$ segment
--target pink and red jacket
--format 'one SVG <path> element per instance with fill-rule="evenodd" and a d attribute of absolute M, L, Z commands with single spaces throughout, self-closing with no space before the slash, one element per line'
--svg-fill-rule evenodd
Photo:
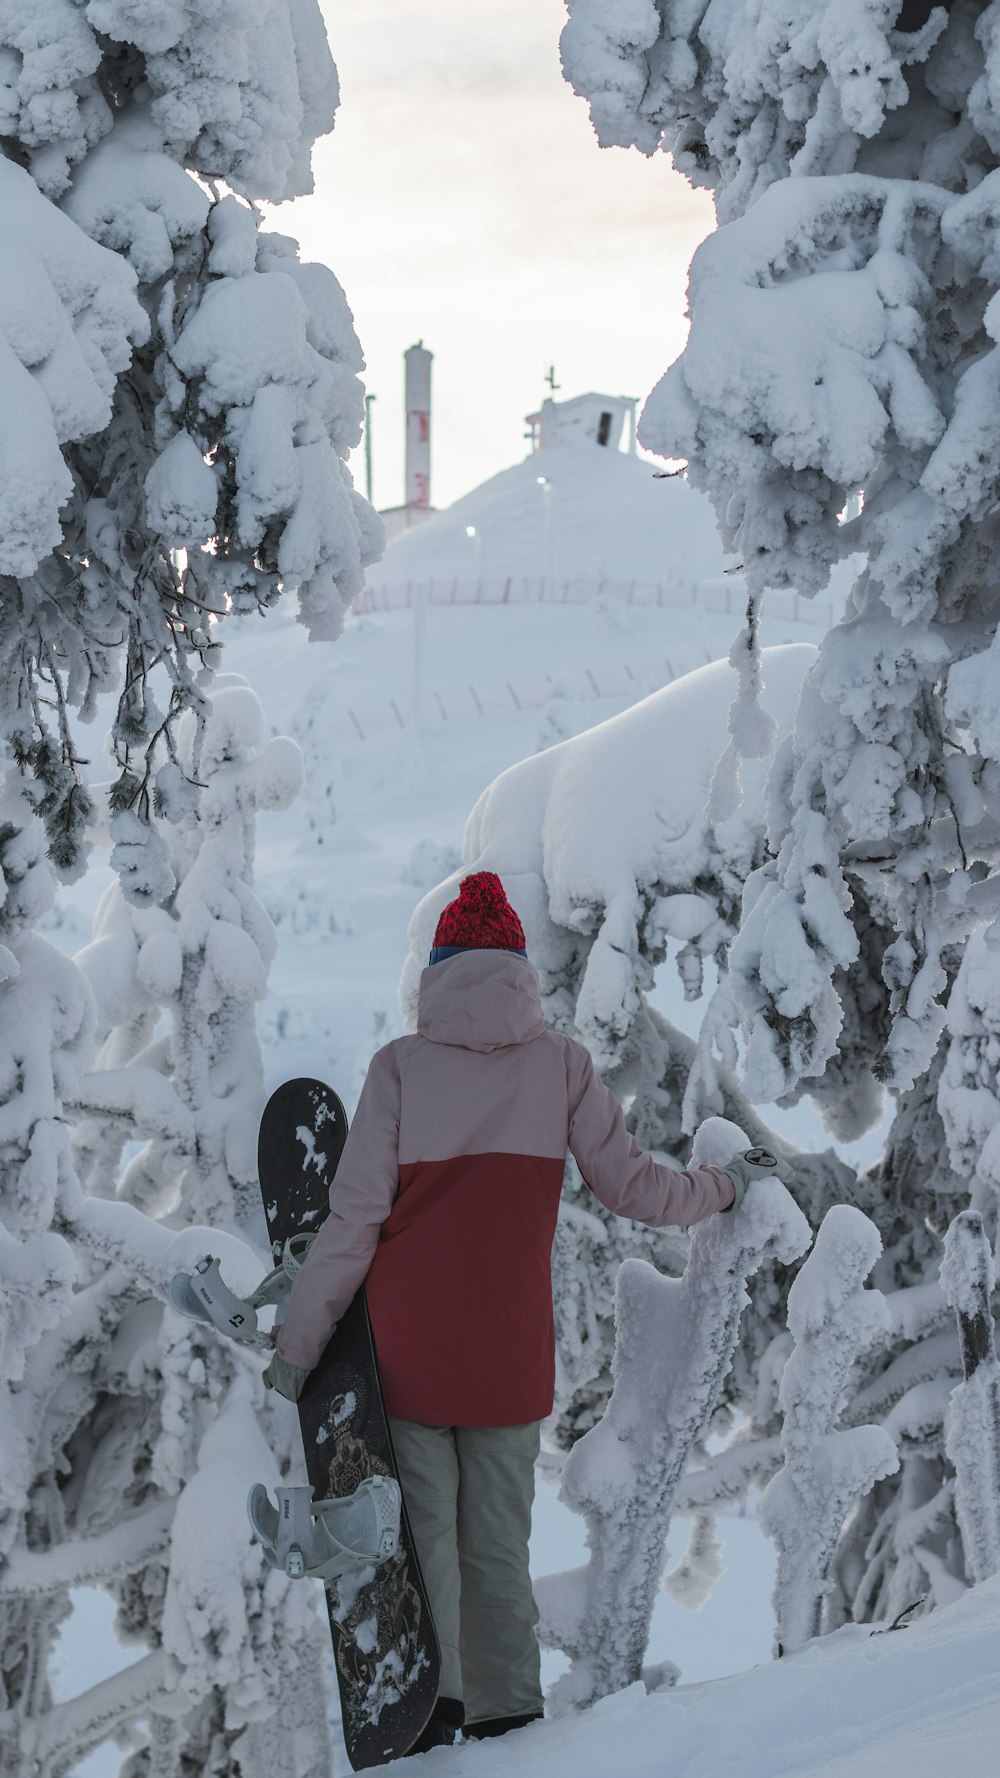
<path fill-rule="evenodd" d="M 594 1195 L 613 1212 L 653 1226 L 690 1225 L 732 1204 L 735 1190 L 727 1173 L 712 1165 L 681 1172 L 652 1160 L 627 1131 L 620 1106 L 581 1044 L 545 1028 L 536 971 L 526 959 L 498 950 L 468 950 L 424 970 L 420 981 L 417 1032 L 387 1044 L 372 1061 L 330 1196 L 330 1212 L 295 1283 L 277 1349 L 290 1364 L 311 1369 L 360 1284 L 365 1283 L 390 1416 L 435 1425 L 502 1426 L 543 1419 L 552 1409 L 555 1351 L 550 1263 L 567 1147 Z"/>

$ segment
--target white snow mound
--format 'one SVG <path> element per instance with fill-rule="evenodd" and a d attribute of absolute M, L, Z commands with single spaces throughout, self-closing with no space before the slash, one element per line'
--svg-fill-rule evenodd
<path fill-rule="evenodd" d="M 711 826 L 706 807 L 716 763 L 728 742 L 727 715 L 738 684 L 734 668 L 717 661 L 689 674 L 607 721 L 513 766 L 485 790 L 470 815 L 464 838 L 462 867 L 421 900 L 410 923 L 410 950 L 400 986 L 401 1006 L 410 1006 L 441 910 L 470 869 L 498 871 L 524 924 L 530 955 L 544 975 L 557 976 L 570 935 L 595 935 L 574 1014 L 576 1026 L 591 1045 L 599 1068 L 614 1064 L 616 1039 L 624 1034 L 622 994 L 642 921 L 649 927 L 648 900 L 654 898 L 657 935 L 695 944 L 708 955 L 720 937 L 717 910 L 709 899 L 691 892 L 691 885 L 708 872 L 710 848 L 724 844 L 730 858 L 749 852 L 761 824 L 767 759 L 742 762 L 743 803 L 726 822 Z M 791 644 L 762 651 L 763 704 L 781 736 L 789 730 L 801 681 L 816 655 L 810 644 Z"/>

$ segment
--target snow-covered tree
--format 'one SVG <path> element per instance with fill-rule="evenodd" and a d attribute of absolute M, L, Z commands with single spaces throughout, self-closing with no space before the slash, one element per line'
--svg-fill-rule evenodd
<path fill-rule="evenodd" d="M 876 1483 L 899 1469 L 895 1442 L 882 1426 L 860 1425 L 838 1431 L 837 1422 L 854 1364 L 865 1349 L 884 1340 L 890 1318 L 883 1293 L 862 1287 L 881 1253 L 881 1239 L 873 1223 L 851 1205 L 835 1205 L 826 1213 L 812 1251 L 788 1292 L 788 1327 L 796 1343 L 783 1368 L 779 1394 L 783 1417 L 781 1437 L 782 1467 L 770 1480 L 759 1503 L 758 1518 L 778 1548 L 775 1602 L 777 1653 L 794 1651 L 820 1633 L 832 1562 L 849 1511 Z"/>
<path fill-rule="evenodd" d="M 814 596 L 856 551 L 864 556 L 841 621 L 824 638 L 768 777 L 764 846 L 751 871 L 728 960 L 731 1006 L 719 1015 L 743 1026 L 749 1097 L 760 1102 L 812 1096 L 835 1137 L 854 1137 L 875 1126 L 889 1093 L 894 1115 L 881 1159 L 847 1195 L 877 1224 L 885 1248 L 872 1277 L 890 1304 L 889 1336 L 861 1364 L 843 1424 L 884 1420 L 901 1448 L 899 1475 L 880 1481 L 851 1516 L 834 1563 L 841 1611 L 861 1618 L 948 1596 L 968 1578 L 942 1427 L 957 1359 L 937 1276 L 945 1228 L 970 1200 L 996 1243 L 1000 1178 L 1000 1091 L 997 1084 L 1000 749 L 994 690 L 997 649 L 996 545 L 1000 434 L 996 221 L 1000 199 L 1000 18 L 996 4 L 899 5 L 896 0 L 734 0 L 730 5 L 643 0 L 569 0 L 562 59 L 604 142 L 667 152 L 693 183 L 713 191 L 721 226 L 696 253 L 690 275 L 690 342 L 648 399 L 639 432 L 649 449 L 686 462 L 688 478 L 713 499 L 724 542 L 741 560 L 749 606 L 742 717 L 732 727 L 736 762 L 753 753 L 754 633 L 770 587 Z"/>
<path fill-rule="evenodd" d="M 1 207 L 7 260 L 1 330 L 4 425 L 0 463 L 0 737 L 28 775 L 60 869 L 80 870 L 93 806 L 69 712 L 92 718 L 98 693 L 115 691 L 113 811 L 135 815 L 149 857 L 130 877 L 130 893 L 153 900 L 170 891 L 166 863 L 146 821 L 163 773 L 173 778 L 176 723 L 186 709 L 200 710 L 206 671 L 216 663 L 220 624 L 229 612 L 269 606 L 284 587 L 297 588 L 302 619 L 314 636 L 333 637 L 382 538 L 378 519 L 352 488 L 345 461 L 363 421 L 362 359 L 343 292 L 327 267 L 301 264 L 292 239 L 262 230 L 258 200 L 280 201 L 311 189 L 311 142 L 332 126 L 338 86 L 316 0 L 150 0 L 37 0 L 0 16 Z"/>
<path fill-rule="evenodd" d="M 5 1353 L 6 1561 L 0 1568 L 0 1614 L 10 1673 L 30 1672 L 30 1685 L 8 1699 L 11 1745 L 46 1778 L 70 1771 L 88 1749 L 144 1717 L 150 1726 L 126 1768 L 131 1778 L 184 1771 L 261 1777 L 294 1754 L 294 1771 L 315 1778 L 329 1769 L 322 1631 L 306 1600 L 260 1563 L 239 1505 L 249 1476 L 281 1480 L 296 1448 L 295 1418 L 282 1402 L 262 1401 L 258 1361 L 163 1306 L 168 1278 L 211 1244 L 237 1287 L 249 1288 L 269 1263 L 265 1243 L 251 1244 L 259 1202 L 254 1151 L 264 1084 L 253 1016 L 274 951 L 274 932 L 251 887 L 256 812 L 285 805 L 300 787 L 301 761 L 293 742 L 264 738 L 261 706 L 246 683 L 222 675 L 200 722 L 189 713 L 177 739 L 179 785 L 198 739 L 207 783 L 197 807 L 183 794 L 152 820 L 178 888 L 159 906 L 136 907 L 117 880 L 104 895 L 92 944 L 71 964 L 35 937 L 11 947 L 28 962 L 42 952 L 50 973 L 28 978 L 29 1008 L 9 997 L 12 1052 L 32 1032 L 34 1127 L 25 1088 L 10 1100 L 30 1138 L 16 1181 L 34 1216 L 57 1226 L 23 1248 L 4 1236 L 6 1302 L 23 1355 Z M 149 1650 L 132 1668 L 57 1707 L 50 1703 L 46 1674 L 52 1639 L 73 1584 L 101 1585 L 117 1600 L 119 1633 Z M 11 921 L 41 904 L 46 871 L 41 823 L 27 811 L 30 832 L 8 848 Z M 45 1126 L 50 1107 L 78 1116 L 75 1158 L 62 1125 Z"/>
<path fill-rule="evenodd" d="M 747 1282 L 765 1261 L 779 1259 L 786 1265 L 799 1258 L 811 1239 L 806 1219 L 777 1180 L 756 1183 L 737 1214 L 709 1218 L 694 1229 L 686 1268 L 680 1280 L 665 1277 L 644 1261 L 626 1260 L 618 1275 L 615 1297 L 616 1341 L 612 1391 L 604 1417 L 575 1443 L 564 1468 L 560 1492 L 563 1501 L 586 1519 L 590 1556 L 583 1568 L 543 1578 L 536 1586 L 542 1644 L 561 1648 L 572 1657 L 569 1672 L 556 1683 L 552 1696 L 556 1708 L 586 1705 L 639 1679 L 661 1575 L 675 1492 L 690 1455 L 720 1401 L 723 1382 L 737 1344 L 741 1316 L 749 1301 Z M 745 1133 L 724 1119 L 713 1118 L 700 1127 L 694 1146 L 694 1160 L 719 1164 L 747 1144 Z"/>
<path fill-rule="evenodd" d="M 262 1398 L 254 1360 L 179 1321 L 161 1300 L 168 1277 L 211 1243 L 239 1288 L 266 1265 L 253 1153 L 263 1080 L 253 1016 L 275 947 L 272 928 L 252 889 L 254 820 L 294 795 L 301 767 L 289 742 L 264 742 L 260 709 L 248 688 L 217 677 L 223 621 L 294 590 L 311 636 L 333 638 L 382 537 L 378 519 L 352 489 L 345 459 L 361 433 L 363 361 L 344 296 L 331 271 L 300 262 L 294 241 L 263 228 L 259 206 L 310 190 L 312 141 L 332 126 L 338 90 L 317 0 L 40 0 L 0 10 L 0 195 L 7 260 L 0 316 L 0 773 L 0 1064 L 5 1080 L 0 1191 L 0 1689 L 4 1768 L 58 1778 L 107 1736 L 129 1734 L 128 1778 L 329 1771 L 321 1634 L 307 1602 L 256 1562 L 238 1504 L 248 1475 L 285 1476 L 294 1444 L 291 1410 Z M 47 1678 L 54 1636 L 74 1584 L 105 1586 L 117 1598 L 119 1630 L 147 1651 L 125 1672 L 55 1707 Z M 58 957 L 29 929 L 52 895 L 51 872 L 78 874 L 91 838 L 110 839 L 117 877 L 80 966 Z M 114 783 L 97 793 L 80 726 L 107 714 L 110 693 Z"/>

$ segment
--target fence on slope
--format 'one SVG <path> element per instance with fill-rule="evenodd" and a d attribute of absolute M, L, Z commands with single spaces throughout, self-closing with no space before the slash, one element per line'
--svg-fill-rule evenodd
<path fill-rule="evenodd" d="M 739 615 L 746 597 L 741 577 L 724 575 L 710 580 L 679 578 L 663 582 L 596 577 L 561 580 L 543 576 L 469 580 L 443 577 L 395 583 L 369 583 L 351 607 L 354 615 L 415 609 L 420 606 L 560 604 L 584 605 L 603 599 L 641 608 L 690 610 L 696 608 L 714 615 Z M 828 629 L 835 620 L 836 603 L 833 599 L 809 600 L 792 591 L 774 590 L 767 594 L 766 617 Z"/>
<path fill-rule="evenodd" d="M 660 689 L 692 668 L 677 669 L 669 656 L 636 669 L 627 663 L 586 668 L 535 681 L 505 679 L 492 684 L 468 683 L 423 691 L 416 699 L 388 698 L 372 705 L 341 707 L 339 725 L 346 738 L 364 741 L 387 729 L 402 731 L 476 717 L 501 716 L 532 709 L 556 711 L 560 703 L 593 702 L 629 704 Z M 715 615 L 738 615 L 742 604 L 742 581 L 729 577 L 698 583 L 659 583 L 597 579 L 559 582 L 543 577 L 511 577 L 503 581 L 439 579 L 366 587 L 352 606 L 351 617 L 450 605 L 590 604 L 603 598 L 645 608 L 697 609 Z M 793 593 L 771 593 L 766 615 L 779 622 L 807 625 L 815 631 L 831 626 L 835 617 L 834 600 L 809 601 Z M 718 658 L 703 648 L 706 665 Z"/>

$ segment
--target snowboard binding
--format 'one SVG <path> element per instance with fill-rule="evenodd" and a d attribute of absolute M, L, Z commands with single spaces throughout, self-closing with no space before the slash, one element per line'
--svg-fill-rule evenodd
<path fill-rule="evenodd" d="M 257 1311 L 271 1304 L 277 1309 L 276 1326 L 289 1299 L 293 1282 L 315 1238 L 315 1233 L 291 1235 L 281 1250 L 280 1262 L 247 1298 L 237 1297 L 221 1277 L 219 1260 L 208 1253 L 197 1260 L 192 1271 L 176 1274 L 168 1285 L 171 1305 L 183 1316 L 213 1326 L 219 1331 L 243 1344 L 270 1350 L 272 1343 L 271 1333 L 259 1330 Z"/>
<path fill-rule="evenodd" d="M 262 1545 L 266 1562 L 292 1579 L 308 1578 L 329 1581 L 354 1568 L 384 1564 L 396 1555 L 399 1543 L 402 1492 L 394 1478 L 376 1474 L 362 1482 L 353 1494 L 346 1497 L 313 1501 L 313 1487 L 277 1488 L 275 1508 L 263 1483 L 254 1484 L 248 1495 L 247 1511 L 255 1539 Z"/>

